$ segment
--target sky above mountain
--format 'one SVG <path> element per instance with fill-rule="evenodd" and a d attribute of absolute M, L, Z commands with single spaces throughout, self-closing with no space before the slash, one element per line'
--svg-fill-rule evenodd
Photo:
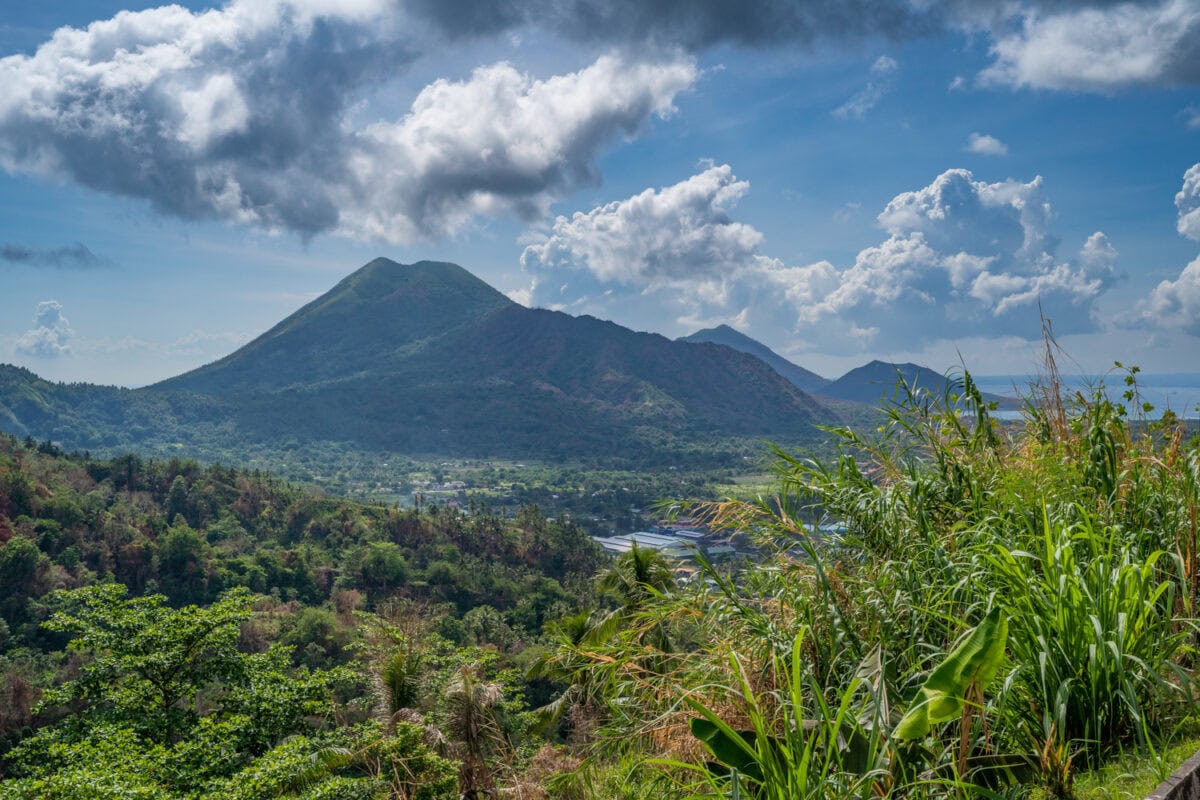
<path fill-rule="evenodd" d="M 595 316 L 670 336 L 727 323 L 808 368 L 832 377 L 868 360 L 915 361 L 942 370 L 963 360 L 977 373 L 1025 373 L 1036 367 L 1041 308 L 1072 360 L 1063 370 L 1104 373 L 1115 358 L 1153 372 L 1200 371 L 1200 1 L 985 0 L 526 0 L 235 0 L 219 5 L 66 1 L 5 6 L 0 38 L 0 357 L 53 379 L 141 385 L 211 361 L 243 344 L 378 254 L 403 262 L 427 259 L 458 262 L 520 303 Z"/>

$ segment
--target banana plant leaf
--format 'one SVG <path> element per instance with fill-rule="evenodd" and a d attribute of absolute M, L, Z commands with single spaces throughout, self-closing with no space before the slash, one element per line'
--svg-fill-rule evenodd
<path fill-rule="evenodd" d="M 724 769 L 719 770 L 723 775 L 732 769 L 752 780 L 763 781 L 762 769 L 755 754 L 757 737 L 755 732 L 749 730 L 737 731 L 704 718 L 693 718 L 690 723 L 692 734 L 706 746 Z"/>
<path fill-rule="evenodd" d="M 926 736 L 934 725 L 960 718 L 968 691 L 974 686 L 982 691 L 995 675 L 1003 661 L 1008 629 L 1008 624 L 998 607 L 993 609 L 965 640 L 959 644 L 929 676 L 917 695 L 916 701 L 893 731 L 894 738 L 902 740 L 920 739 Z"/>

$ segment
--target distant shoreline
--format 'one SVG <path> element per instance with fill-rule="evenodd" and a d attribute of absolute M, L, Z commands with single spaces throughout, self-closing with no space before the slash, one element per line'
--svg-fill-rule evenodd
<path fill-rule="evenodd" d="M 1146 416 L 1150 419 L 1159 419 L 1164 410 L 1170 409 L 1184 419 L 1200 419 L 1200 373 L 1164 373 L 1156 375 L 1137 374 L 1137 387 L 1142 402 L 1148 402 L 1154 406 L 1154 410 Z M 1104 376 L 1066 375 L 1061 376 L 1062 385 L 1073 392 L 1080 391 L 1086 393 L 1097 388 L 1103 384 L 1110 398 L 1119 401 L 1126 388 L 1123 373 L 1114 371 Z M 1039 379 L 1037 375 L 999 375 L 972 376 L 982 391 L 1008 397 L 1016 397 Z"/>

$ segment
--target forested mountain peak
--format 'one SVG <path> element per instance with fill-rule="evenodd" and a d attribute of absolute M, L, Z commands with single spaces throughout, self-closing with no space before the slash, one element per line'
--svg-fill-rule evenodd
<path fill-rule="evenodd" d="M 924 366 L 909 362 L 899 363 L 872 360 L 866 364 L 851 370 L 821 389 L 820 394 L 827 397 L 877 406 L 881 400 L 893 397 L 898 387 L 898 381 L 902 379 L 908 386 L 933 393 L 942 393 L 952 382 L 961 381 L 961 375 L 943 374 Z M 1009 406 L 1014 405 L 1011 399 L 985 393 L 982 398 Z"/>
<path fill-rule="evenodd" d="M 385 258 L 376 258 L 239 350 L 211 364 L 157 384 L 157 389 L 185 389 L 204 393 L 279 388 L 294 385 L 306 385 L 368 370 L 375 370 L 413 346 L 479 320 L 498 309 L 514 304 L 508 298 L 458 265 L 442 262 L 421 261 L 407 266 Z"/>

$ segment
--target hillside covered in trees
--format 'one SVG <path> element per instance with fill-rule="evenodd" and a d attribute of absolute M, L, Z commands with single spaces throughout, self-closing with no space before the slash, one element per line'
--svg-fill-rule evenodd
<path fill-rule="evenodd" d="M 407 511 L 325 497 L 270 477 L 187 461 L 99 460 L 63 453 L 52 445 L 0 437 L 0 776 L 0 797 L 192 797 L 201 785 L 222 796 L 265 797 L 295 779 L 296 764 L 327 747 L 356 750 L 343 766 L 321 766 L 310 780 L 323 797 L 364 797 L 390 780 L 378 771 L 390 758 L 418 772 L 407 781 L 413 797 L 456 797 L 458 769 L 473 757 L 456 751 L 454 703 L 478 691 L 488 695 L 513 747 L 521 746 L 522 712 L 551 691 L 548 682 L 526 683 L 523 668 L 534 656 L 546 621 L 573 614 L 594 596 L 591 578 L 604 562 L 596 545 L 571 523 L 548 521 L 533 507 L 506 521 L 477 508 L 468 513 L 435 505 Z M 444 747 L 424 744 L 432 733 L 392 718 L 400 709 L 420 706 L 439 721 Z M 238 772 L 253 766 L 255 778 Z"/>
<path fill-rule="evenodd" d="M 94 460 L 31 441 L 0 440 L 0 617 L 0 798 L 7 800 L 110 798 L 258 798 L 398 800 L 509 797 L 568 800 L 713 798 L 1104 798 L 1140 795 L 1093 775 L 1128 756 L 1151 786 L 1197 745 L 1198 535 L 1200 443 L 1172 416 L 1149 422 L 1131 369 L 1122 398 L 1062 396 L 1054 382 L 1029 397 L 1022 425 L 999 425 L 969 375 L 941 395 L 905 390 L 870 435 L 843 428 L 841 453 L 824 461 L 776 451 L 774 492 L 757 499 L 699 503 L 690 512 L 756 543 L 758 559 L 716 568 L 699 558 L 691 578 L 657 553 L 636 549 L 608 562 L 578 529 L 526 507 L 513 518 L 432 506 L 407 511 L 322 497 L 267 477 L 184 461 Z"/>

